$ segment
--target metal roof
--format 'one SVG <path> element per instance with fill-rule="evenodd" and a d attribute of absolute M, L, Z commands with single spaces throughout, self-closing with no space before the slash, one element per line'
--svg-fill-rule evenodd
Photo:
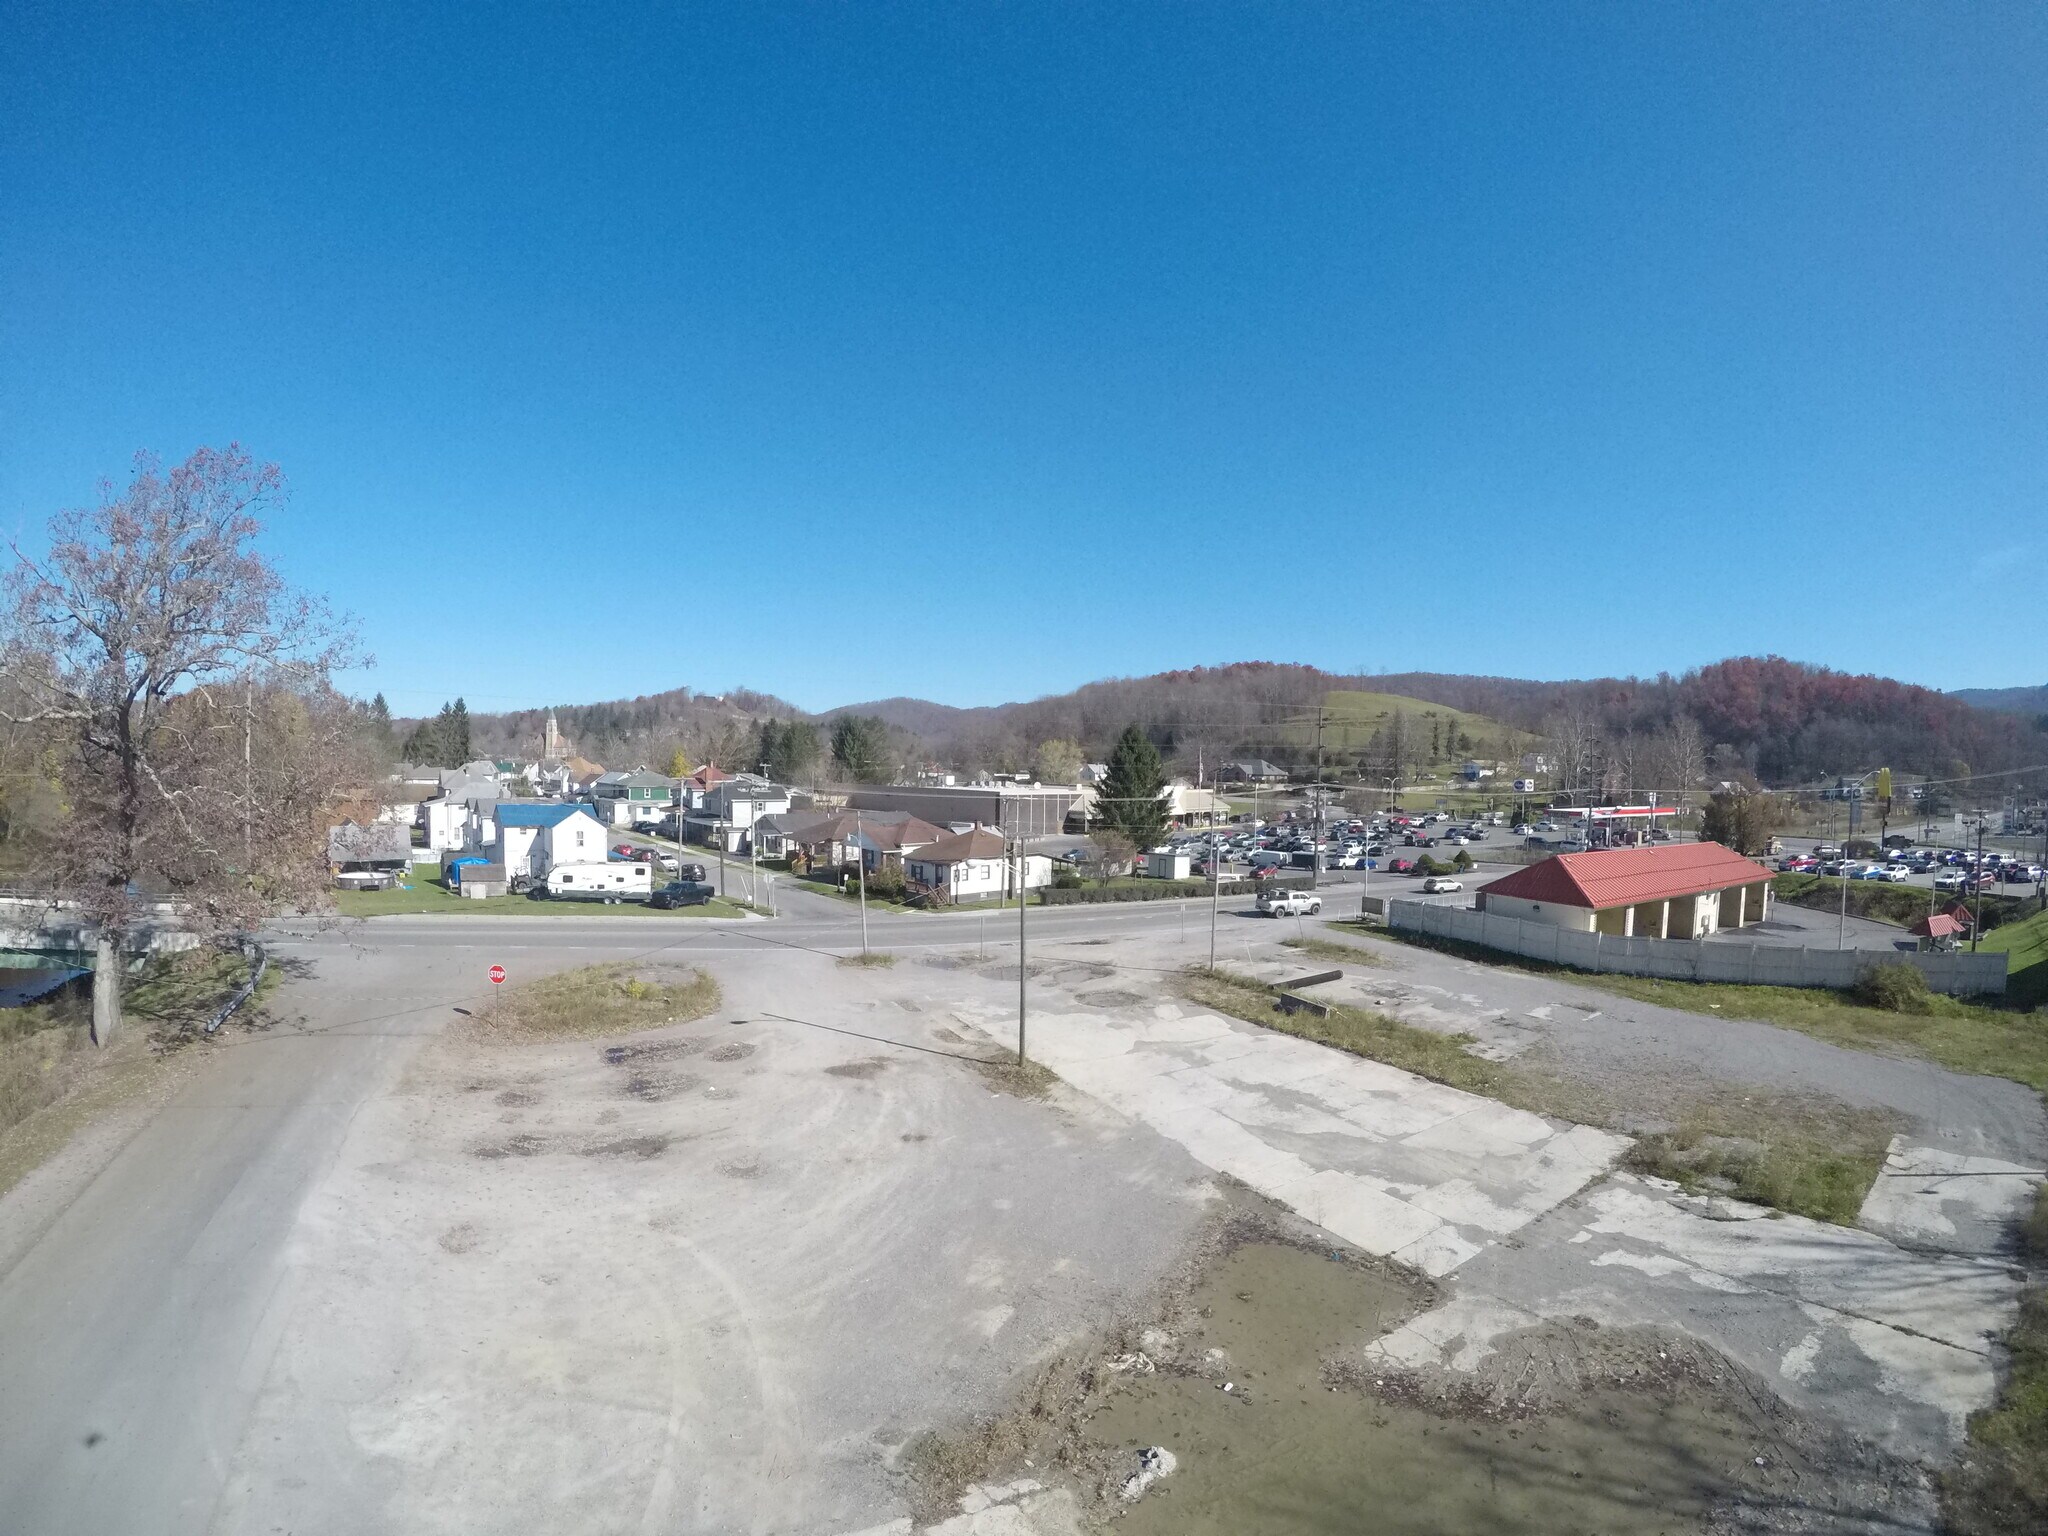
<path fill-rule="evenodd" d="M 596 819 L 595 807 L 586 803 L 501 803 L 493 808 L 493 817 L 499 826 L 553 827 L 579 811 Z"/>
<path fill-rule="evenodd" d="M 1600 910 L 1700 894 L 1770 879 L 1770 872 L 1760 864 L 1717 843 L 1701 842 L 1561 854 L 1488 883 L 1483 889 L 1488 894 Z"/>

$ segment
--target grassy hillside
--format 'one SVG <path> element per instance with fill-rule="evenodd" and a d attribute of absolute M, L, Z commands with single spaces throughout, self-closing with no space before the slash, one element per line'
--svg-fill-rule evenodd
<path fill-rule="evenodd" d="M 2007 952 L 2009 958 L 2008 1000 L 2022 1005 L 2040 1006 L 2048 1003 L 2048 913 L 2038 913 L 2022 921 L 2009 923 L 1986 933 L 1980 942 L 1984 949 Z"/>
<path fill-rule="evenodd" d="M 1490 717 L 1402 695 L 1337 689 L 1323 695 L 1329 715 L 1324 728 L 1324 750 L 1331 764 L 1347 764 L 1366 751 L 1376 733 L 1386 731 L 1396 713 L 1401 713 L 1414 757 L 1433 766 L 1461 764 L 1468 757 L 1514 759 L 1533 745 L 1535 737 Z M 1313 723 L 1285 728 L 1282 737 L 1290 744 L 1312 752 L 1316 735 Z"/>

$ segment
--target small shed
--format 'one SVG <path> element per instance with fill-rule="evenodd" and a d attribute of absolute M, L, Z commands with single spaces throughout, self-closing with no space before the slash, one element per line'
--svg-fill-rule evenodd
<path fill-rule="evenodd" d="M 1191 869 L 1190 855 L 1183 849 L 1161 849 L 1146 852 L 1142 857 L 1142 873 L 1149 878 L 1176 880 L 1189 878 Z"/>
<path fill-rule="evenodd" d="M 1908 930 L 1920 941 L 1922 949 L 1948 949 L 1969 936 L 1971 925 L 1967 914 L 1959 915 L 1952 910 L 1930 914 L 1916 921 Z"/>

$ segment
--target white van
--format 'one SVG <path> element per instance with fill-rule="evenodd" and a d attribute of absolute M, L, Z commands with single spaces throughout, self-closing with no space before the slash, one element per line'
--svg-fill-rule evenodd
<path fill-rule="evenodd" d="M 597 901 L 612 903 L 623 901 L 645 902 L 650 898 L 653 888 L 651 864 L 643 862 L 610 861 L 603 863 L 559 864 L 532 888 L 531 895 L 537 898 Z"/>

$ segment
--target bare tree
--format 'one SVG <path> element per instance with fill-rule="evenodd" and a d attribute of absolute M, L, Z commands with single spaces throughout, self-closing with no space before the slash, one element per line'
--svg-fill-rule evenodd
<path fill-rule="evenodd" d="M 1675 800 L 1698 787 L 1707 772 L 1705 744 L 1699 725 L 1691 715 L 1678 712 L 1652 740 L 1649 761 L 1654 787 L 1665 791 Z"/>
<path fill-rule="evenodd" d="M 65 802 L 43 864 L 55 894 L 74 901 L 96 928 L 93 1039 L 104 1046 L 120 1024 L 121 959 L 159 901 L 174 900 L 182 921 L 205 936 L 249 929 L 279 903 L 312 904 L 325 884 L 323 836 L 329 817 L 351 794 L 361 797 L 367 754 L 363 718 L 329 687 L 331 670 L 356 660 L 347 632 L 312 598 L 292 592 L 256 549 L 257 513 L 282 500 L 280 472 L 234 448 L 200 451 L 167 473 L 143 455 L 125 492 L 103 484 L 99 505 L 53 518 L 49 547 L 40 560 L 15 546 L 1 665 L 18 708 L 10 718 L 49 731 Z"/>
<path fill-rule="evenodd" d="M 1590 797 L 1597 793 L 1605 755 L 1605 741 L 1597 715 L 1584 701 L 1575 700 L 1546 722 L 1545 732 L 1554 758 L 1559 789 L 1569 794 L 1583 794 Z"/>

